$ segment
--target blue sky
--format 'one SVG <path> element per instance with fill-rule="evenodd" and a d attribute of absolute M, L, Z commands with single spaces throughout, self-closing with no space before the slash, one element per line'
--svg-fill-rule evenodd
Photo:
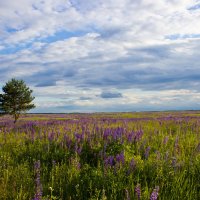
<path fill-rule="evenodd" d="M 26 0 L 8 0 L 0 2 L 0 87 L 12 78 L 23 79 L 34 92 L 36 108 L 31 112 L 91 112 L 114 111 L 124 111 L 200 109 L 200 28 L 199 24 L 200 18 L 200 1 L 195 0 L 113 0 Z"/>

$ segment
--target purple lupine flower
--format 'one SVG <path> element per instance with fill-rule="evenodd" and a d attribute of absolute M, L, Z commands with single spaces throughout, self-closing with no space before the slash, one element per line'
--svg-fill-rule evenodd
<path fill-rule="evenodd" d="M 142 199 L 141 198 L 141 189 L 140 184 L 137 184 L 135 188 L 135 192 L 138 200 Z"/>
<path fill-rule="evenodd" d="M 134 135 L 130 133 L 129 135 L 128 133 L 127 140 L 130 144 L 133 140 L 134 136 Z"/>
<path fill-rule="evenodd" d="M 98 133 L 99 131 L 99 127 L 97 126 L 95 126 L 95 132 Z"/>
<path fill-rule="evenodd" d="M 159 193 L 158 194 L 159 190 L 159 186 L 156 186 L 152 193 L 151 192 L 150 200 L 157 200 Z"/>
<path fill-rule="evenodd" d="M 68 137 L 70 136 L 64 135 L 64 139 L 66 143 L 67 148 L 70 149 L 72 145 L 72 140 Z"/>
<path fill-rule="evenodd" d="M 81 147 L 77 144 L 75 144 L 74 149 L 74 150 L 79 156 L 81 154 L 82 148 L 83 147 Z"/>
<path fill-rule="evenodd" d="M 131 175 L 129 174 L 134 171 L 136 167 L 136 164 L 134 159 L 133 158 L 130 162 L 128 172 L 127 170 L 127 175 Z"/>
<path fill-rule="evenodd" d="M 107 166 L 111 166 L 111 167 L 115 165 L 114 156 L 108 156 L 105 160 L 105 165 Z"/>
<path fill-rule="evenodd" d="M 84 134 L 74 133 L 75 138 L 77 141 L 78 142 L 82 141 L 84 136 L 82 135 Z"/>
<path fill-rule="evenodd" d="M 127 137 L 126 135 L 127 140 L 129 143 L 133 142 L 135 136 L 135 132 L 134 131 L 130 131 L 132 132 L 128 133 Z"/>
<path fill-rule="evenodd" d="M 119 164 L 120 163 L 124 164 L 125 161 L 124 154 L 122 151 L 121 153 L 116 155 L 116 160 Z"/>
<path fill-rule="evenodd" d="M 145 151 L 145 154 L 144 155 L 146 159 L 148 159 L 150 150 L 151 149 L 150 146 L 148 146 Z"/>
<path fill-rule="evenodd" d="M 77 168 L 79 171 L 81 167 L 81 163 L 79 161 L 77 164 Z"/>
<path fill-rule="evenodd" d="M 179 137 L 177 135 L 174 146 L 175 151 L 179 152 Z"/>
<path fill-rule="evenodd" d="M 106 140 L 107 140 L 110 134 L 110 130 L 109 129 L 105 129 L 103 133 L 103 139 Z"/>
<path fill-rule="evenodd" d="M 54 139 L 55 133 L 53 132 L 51 133 L 49 133 L 48 135 L 48 139 L 51 143 Z"/>
<path fill-rule="evenodd" d="M 177 161 L 176 157 L 172 157 L 172 164 L 173 168 L 176 168 Z"/>
<path fill-rule="evenodd" d="M 136 132 L 135 133 L 134 141 L 136 142 L 140 141 L 141 137 L 142 139 L 143 132 L 140 128 L 140 130 Z"/>
<path fill-rule="evenodd" d="M 129 166 L 130 166 L 130 168 L 134 170 L 136 166 L 136 164 L 134 158 L 132 158 L 132 159 Z"/>
<path fill-rule="evenodd" d="M 76 152 L 77 152 L 78 155 L 80 155 L 82 151 L 82 146 L 78 147 Z"/>
<path fill-rule="evenodd" d="M 112 136 L 114 140 L 117 140 L 121 138 L 122 137 L 123 129 L 124 128 L 117 127 L 119 128 L 115 129 Z"/>
<path fill-rule="evenodd" d="M 116 140 L 118 139 L 118 130 L 117 129 L 115 130 L 114 131 L 112 135 L 113 139 Z"/>
<path fill-rule="evenodd" d="M 40 181 L 40 160 L 36 161 L 34 164 L 34 168 L 36 175 L 35 183 L 36 187 L 36 192 L 33 200 L 41 200 L 42 198 L 42 185 Z"/>

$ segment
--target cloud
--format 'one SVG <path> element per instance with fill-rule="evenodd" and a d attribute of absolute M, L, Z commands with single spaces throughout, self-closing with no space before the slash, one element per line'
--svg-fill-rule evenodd
<path fill-rule="evenodd" d="M 39 83 L 34 86 L 37 87 L 45 87 L 54 86 L 57 84 L 54 82 L 49 81 L 45 82 L 46 81 Z"/>
<path fill-rule="evenodd" d="M 0 11 L 1 15 L 0 24 L 0 73 L 1 85 L 12 77 L 24 79 L 33 89 L 40 105 L 38 110 L 44 110 L 45 101 L 50 102 L 54 111 L 63 109 L 88 111 L 103 110 L 132 110 L 141 108 L 146 105 L 145 109 L 175 108 L 179 105 L 183 107 L 191 107 L 198 104 L 197 98 L 200 86 L 199 76 L 200 72 L 200 41 L 199 37 L 200 31 L 199 24 L 200 16 L 198 12 L 198 2 L 187 0 L 180 1 L 176 0 L 156 1 L 146 0 L 142 1 L 120 0 L 109 0 L 105 1 L 99 0 L 60 0 L 56 1 L 50 0 L 39 1 L 27 0 L 16 2 L 8 0 L 0 2 Z M 181 94 L 177 97 L 174 93 L 171 97 L 170 91 L 184 91 L 190 91 L 191 101 L 187 95 Z M 187 97 L 188 106 L 183 101 Z M 137 91 L 137 97 L 131 95 Z M 48 111 L 52 110 L 49 106 Z"/>
<path fill-rule="evenodd" d="M 121 98 L 122 96 L 122 94 L 117 92 L 102 92 L 100 96 L 100 97 L 105 99 L 116 98 Z"/>
<path fill-rule="evenodd" d="M 91 100 L 91 98 L 89 97 L 80 97 L 79 99 L 84 101 Z"/>

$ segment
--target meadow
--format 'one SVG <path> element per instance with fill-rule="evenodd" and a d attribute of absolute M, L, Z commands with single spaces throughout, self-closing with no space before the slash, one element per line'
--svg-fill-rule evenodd
<path fill-rule="evenodd" d="M 196 200 L 200 199 L 200 112 L 189 111 L 185 112 L 166 112 L 110 113 L 76 114 L 27 114 L 22 116 L 16 124 L 13 123 L 13 119 L 9 116 L 0 116 L 0 199 L 5 200 L 33 200 L 40 200 L 44 199 L 53 200 L 147 200 Z"/>

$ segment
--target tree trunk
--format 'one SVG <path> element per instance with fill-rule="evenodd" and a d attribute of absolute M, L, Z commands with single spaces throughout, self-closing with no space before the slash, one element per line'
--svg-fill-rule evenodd
<path fill-rule="evenodd" d="M 14 124 L 15 124 L 17 120 L 17 116 L 15 114 L 14 116 Z"/>
<path fill-rule="evenodd" d="M 14 125 L 16 123 L 19 117 L 19 114 L 14 114 Z"/>

